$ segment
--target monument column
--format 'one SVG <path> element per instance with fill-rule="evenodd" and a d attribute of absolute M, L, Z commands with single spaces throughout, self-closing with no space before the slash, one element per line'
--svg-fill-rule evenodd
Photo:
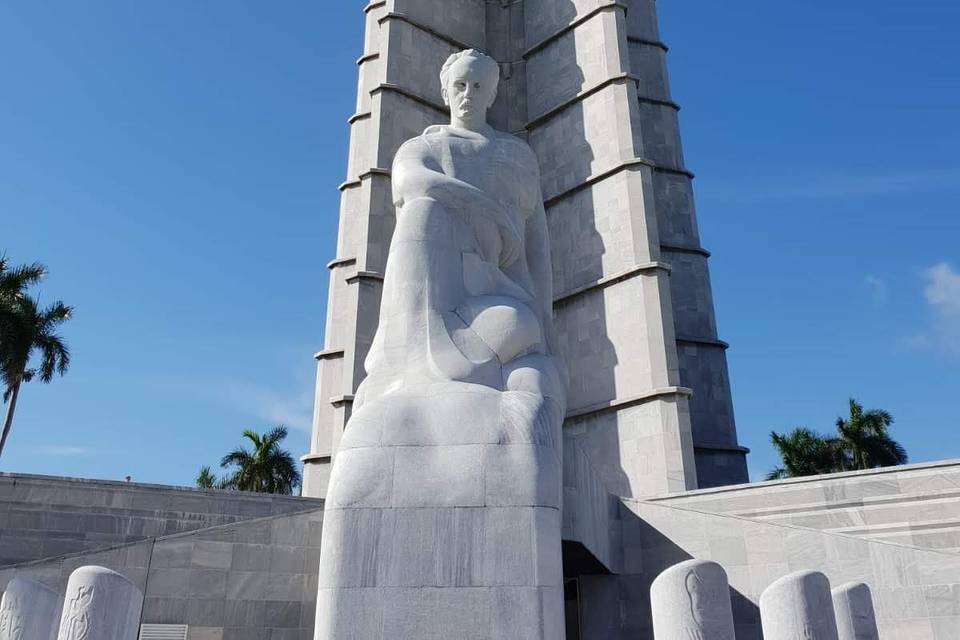
<path fill-rule="evenodd" d="M 322 497 L 357 387 L 364 377 L 363 361 L 375 334 L 385 261 L 394 225 L 389 169 L 399 143 L 448 118 L 433 70 L 455 51 L 472 47 L 487 51 L 501 62 L 501 90 L 490 115 L 492 125 L 526 139 L 538 156 L 553 253 L 556 330 L 571 380 L 564 434 L 567 454 L 586 458 L 610 493 L 637 497 L 747 481 L 745 451 L 737 443 L 723 342 L 717 337 L 706 252 L 699 243 L 690 174 L 684 166 L 675 106 L 670 96 L 665 63 L 666 47 L 659 39 L 654 0 L 380 0 L 365 7 L 366 31 L 364 54 L 360 59 L 358 108 L 352 119 L 348 177 L 342 189 L 337 256 L 332 260 L 324 350 L 318 353 L 318 377 L 311 453 L 304 457 L 304 495 Z"/>

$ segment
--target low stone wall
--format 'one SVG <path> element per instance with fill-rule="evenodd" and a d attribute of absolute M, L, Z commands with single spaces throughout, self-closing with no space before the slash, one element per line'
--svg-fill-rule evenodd
<path fill-rule="evenodd" d="M 323 500 L 297 497 L 98 480 L 4 473 L 0 475 L 0 567 L 7 565 L 85 551 L 267 516 L 301 511 L 322 506 Z"/>
<path fill-rule="evenodd" d="M 793 525 L 926 548 L 960 552 L 960 459 L 936 462 L 711 489 L 655 498 L 651 502 L 691 508 L 702 511 L 732 515 L 768 522 Z"/>
<path fill-rule="evenodd" d="M 256 519 L 41 561 L 16 565 L 0 569 L 0 592 L 15 575 L 38 580 L 62 594 L 72 570 L 85 565 L 105 566 L 125 576 L 145 594 L 141 624 L 188 624 L 188 640 L 312 640 L 313 632 L 323 510 L 313 509 L 305 512 Z"/>

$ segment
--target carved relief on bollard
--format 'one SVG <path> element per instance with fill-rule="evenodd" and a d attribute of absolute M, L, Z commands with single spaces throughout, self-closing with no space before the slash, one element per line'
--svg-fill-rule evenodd
<path fill-rule="evenodd" d="M 653 613 L 654 637 L 658 640 L 735 640 L 734 628 L 727 577 L 722 567 L 716 563 L 698 560 L 690 560 L 675 565 L 661 573 L 651 587 L 651 605 Z"/>
<path fill-rule="evenodd" d="M 0 605 L 0 640 L 51 640 L 56 637 L 57 619 L 60 609 L 61 598 L 57 592 L 38 582 L 27 578 L 17 577 L 8 583 Z"/>
<path fill-rule="evenodd" d="M 135 640 L 138 634 L 143 595 L 126 577 L 109 569 L 97 566 L 85 566 L 77 569 L 71 574 L 67 585 L 63 610 L 60 620 L 58 640 Z"/>
<path fill-rule="evenodd" d="M 23 636 L 23 628 L 24 616 L 20 613 L 23 606 L 22 599 L 16 595 L 8 597 L 5 594 L 2 604 L 0 604 L 0 640 L 22 640 Z"/>
<path fill-rule="evenodd" d="M 96 590 L 95 586 L 86 586 L 81 584 L 77 586 L 73 593 L 68 592 L 64 607 L 59 640 L 87 640 L 90 627 L 90 610 Z"/>
<path fill-rule="evenodd" d="M 819 572 L 798 572 L 780 578 L 769 586 L 760 597 L 760 612 L 764 640 L 838 640 L 837 626 L 828 577 Z"/>

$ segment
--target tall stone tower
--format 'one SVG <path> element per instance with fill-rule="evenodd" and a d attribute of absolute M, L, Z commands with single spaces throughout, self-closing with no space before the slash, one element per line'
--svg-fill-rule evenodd
<path fill-rule="evenodd" d="M 570 384 L 564 435 L 565 478 L 584 464 L 609 493 L 637 497 L 747 481 L 745 450 L 737 445 L 724 344 L 718 339 L 707 265 L 709 254 L 700 244 L 692 196 L 692 175 L 684 166 L 678 128 L 678 106 L 671 100 L 665 62 L 667 48 L 659 39 L 654 0 L 373 0 L 363 9 L 367 30 L 360 60 L 357 111 L 350 119 L 351 137 L 347 179 L 342 185 L 337 254 L 331 262 L 324 351 L 317 353 L 318 373 L 311 451 L 304 459 L 304 495 L 322 497 L 357 386 L 365 376 L 363 363 L 377 328 L 382 279 L 395 217 L 391 197 L 390 166 L 399 144 L 449 117 L 441 98 L 437 72 L 450 54 L 469 47 L 485 51 L 501 62 L 501 91 L 490 116 L 493 126 L 525 138 L 538 155 L 552 247 L 557 344 L 569 370 Z"/>

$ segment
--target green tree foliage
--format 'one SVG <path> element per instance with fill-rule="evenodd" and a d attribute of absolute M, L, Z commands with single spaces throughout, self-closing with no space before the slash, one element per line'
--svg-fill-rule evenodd
<path fill-rule="evenodd" d="M 195 482 L 198 488 L 209 489 L 217 487 L 218 481 L 216 475 L 212 472 L 210 466 L 202 466 Z"/>
<path fill-rule="evenodd" d="M 833 436 L 822 435 L 805 428 L 797 428 L 787 434 L 771 433 L 771 441 L 781 458 L 782 465 L 768 473 L 766 479 L 770 480 L 899 465 L 908 463 L 908 456 L 904 448 L 889 435 L 889 428 L 893 422 L 892 416 L 886 411 L 877 409 L 866 410 L 854 399 L 849 399 L 849 417 L 836 419 L 837 435 Z"/>
<path fill-rule="evenodd" d="M 246 491 L 281 494 L 292 494 L 295 488 L 300 485 L 301 479 L 296 460 L 289 452 L 280 448 L 280 443 L 289 435 L 285 426 L 278 426 L 266 433 L 259 434 L 251 430 L 244 430 L 243 435 L 252 446 L 252 450 L 240 447 L 227 454 L 221 461 L 221 467 L 233 470 L 218 484 L 224 488 Z"/>
<path fill-rule="evenodd" d="M 5 257 L 0 257 L 0 382 L 3 386 L 3 400 L 7 404 L 0 443 L 1 456 L 12 425 L 21 385 L 36 378 L 48 384 L 56 374 L 65 375 L 70 363 L 70 353 L 63 339 L 57 332 L 59 326 L 71 317 L 73 309 L 59 301 L 43 308 L 28 292 L 29 288 L 39 283 L 46 274 L 46 268 L 39 263 L 12 267 Z M 31 361 L 36 353 L 37 360 L 31 367 Z"/>

